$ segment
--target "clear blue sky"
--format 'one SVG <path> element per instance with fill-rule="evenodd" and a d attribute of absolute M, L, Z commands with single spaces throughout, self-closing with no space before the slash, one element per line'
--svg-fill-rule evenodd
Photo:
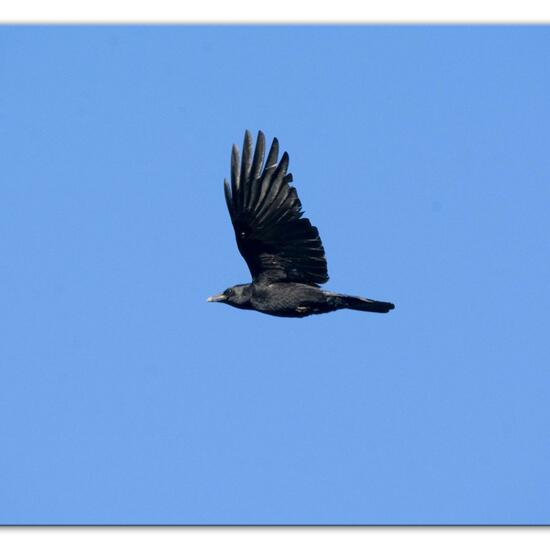
<path fill-rule="evenodd" d="M 550 521 L 550 343 L 548 318 L 550 309 L 550 27 L 412 27 L 126 27 L 0 27 L 0 333 L 0 523 L 540 523 Z M 325 288 L 394 302 L 397 308 L 387 316 L 346 311 L 298 320 L 276 318 L 206 302 L 206 296 L 250 279 L 237 249 L 222 194 L 232 143 L 241 143 L 245 128 L 278 137 L 291 159 L 291 171 L 306 213 L 319 228 L 326 249 L 331 279 Z"/>

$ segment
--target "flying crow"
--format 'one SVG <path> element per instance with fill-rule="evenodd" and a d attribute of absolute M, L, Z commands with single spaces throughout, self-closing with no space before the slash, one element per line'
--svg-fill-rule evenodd
<path fill-rule="evenodd" d="M 233 146 L 231 160 L 231 185 L 224 181 L 225 198 L 235 233 L 238 248 L 248 266 L 252 276 L 252 283 L 233 286 L 218 295 L 207 298 L 211 302 L 223 302 L 237 308 L 254 310 L 279 317 L 301 317 L 345 309 L 384 313 L 394 308 L 392 303 L 384 302 L 322 290 L 319 286 L 329 280 L 324 249 L 318 231 L 303 214 L 296 190 L 291 184 L 293 176 L 288 172 L 289 157 L 286 151 L 278 162 L 279 144 L 274 138 L 264 165 L 265 138 L 263 132 L 259 131 L 254 154 L 250 132 L 246 131 L 244 140 L 242 162 L 237 147 Z"/>

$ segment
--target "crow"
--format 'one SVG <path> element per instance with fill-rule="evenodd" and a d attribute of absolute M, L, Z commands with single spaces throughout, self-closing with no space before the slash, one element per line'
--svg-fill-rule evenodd
<path fill-rule="evenodd" d="M 262 131 L 258 133 L 255 150 L 253 154 L 251 133 L 247 129 L 244 139 L 242 161 L 237 147 L 233 145 L 231 159 L 231 185 L 224 181 L 225 198 L 234 230 L 238 248 L 249 268 L 253 283 L 236 285 L 219 294 L 208 298 L 208 302 L 222 302 L 237 308 L 253 310 L 274 316 L 301 318 L 314 314 L 326 313 L 341 309 L 348 309 L 380 313 L 386 313 L 394 308 L 394 304 L 322 290 L 320 286 L 329 280 L 324 249 L 318 231 L 303 214 L 302 207 L 295 188 L 289 184 L 293 181 L 292 174 L 288 173 L 289 157 L 286 151 L 278 162 L 279 144 L 276 137 L 272 143 L 264 166 L 265 137 Z"/>

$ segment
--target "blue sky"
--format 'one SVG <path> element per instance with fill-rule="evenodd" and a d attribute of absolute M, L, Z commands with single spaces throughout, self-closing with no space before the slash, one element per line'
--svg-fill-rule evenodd
<path fill-rule="evenodd" d="M 549 437 L 550 179 L 549 27 L 109 27 L 0 27 L 0 235 L 0 439 L 0 523 L 542 523 L 550 521 Z M 325 288 L 394 302 L 397 308 L 387 316 L 345 311 L 300 320 L 275 318 L 204 301 L 207 296 L 250 277 L 237 249 L 223 198 L 222 180 L 229 175 L 230 145 L 241 142 L 245 128 L 277 137 L 290 156 L 294 181 L 308 217 L 318 226 L 325 246 L 331 279 Z"/>

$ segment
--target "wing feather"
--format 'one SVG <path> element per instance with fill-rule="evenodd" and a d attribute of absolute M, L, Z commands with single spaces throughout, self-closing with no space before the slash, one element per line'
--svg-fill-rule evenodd
<path fill-rule="evenodd" d="M 298 282 L 314 285 L 324 284 L 328 279 L 327 266 L 324 249 L 318 231 L 304 215 L 295 187 L 291 186 L 292 175 L 288 173 L 289 157 L 286 151 L 278 162 L 279 143 L 276 137 L 272 142 L 264 166 L 265 136 L 259 131 L 254 152 L 250 133 L 246 131 L 244 138 L 242 160 L 236 146 L 232 147 L 231 162 L 231 184 L 224 180 L 224 195 L 234 228 L 238 247 L 255 281 L 273 282 L 277 281 Z"/>
<path fill-rule="evenodd" d="M 254 154 L 250 177 L 254 182 L 260 177 L 263 165 L 265 150 L 265 136 L 260 132 L 257 139 L 256 148 Z M 259 197 L 260 185 L 251 185 L 249 191 L 248 200 L 245 204 L 246 209 L 249 210 L 255 205 Z"/>
<path fill-rule="evenodd" d="M 243 146 L 243 150 L 239 180 L 242 182 L 242 204 L 243 208 L 246 208 L 248 203 L 250 192 L 250 186 L 245 184 L 250 178 L 250 174 L 252 166 L 252 138 L 249 131 L 246 130 Z"/>
<path fill-rule="evenodd" d="M 236 211 L 240 206 L 240 202 L 242 198 L 242 194 L 240 193 L 239 184 L 240 173 L 239 170 L 239 152 L 237 146 L 233 145 L 232 149 L 231 162 L 231 190 L 232 192 L 233 206 Z"/>

